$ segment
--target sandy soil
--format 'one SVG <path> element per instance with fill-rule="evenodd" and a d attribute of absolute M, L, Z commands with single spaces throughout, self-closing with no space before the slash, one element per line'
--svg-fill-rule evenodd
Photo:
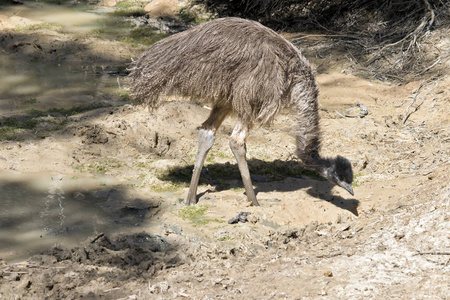
<path fill-rule="evenodd" d="M 341 155 L 351 159 L 355 173 L 355 197 L 319 178 L 302 174 L 291 176 L 289 170 L 302 170 L 301 163 L 294 158 L 293 118 L 288 114 L 280 114 L 271 127 L 254 128 L 248 142 L 248 155 L 254 178 L 254 184 L 261 207 L 249 207 L 228 144 L 228 137 L 234 125 L 232 117 L 225 121 L 208 160 L 199 191 L 201 196 L 199 202 L 207 210 L 199 222 L 182 216 L 189 177 L 196 151 L 197 127 L 208 117 L 208 107 L 172 98 L 156 111 L 130 105 L 97 109 L 68 117 L 66 126 L 42 140 L 27 138 L 23 141 L 0 141 L 0 169 L 3 176 L 48 172 L 88 178 L 97 176 L 99 170 L 118 182 L 101 188 L 78 184 L 67 185 L 67 192 L 74 195 L 104 192 L 99 197 L 113 209 L 128 209 L 143 215 L 150 226 L 143 232 L 108 236 L 100 234 L 73 248 L 57 246 L 22 263 L 12 264 L 0 260 L 0 298 L 5 299 L 283 299 L 446 299 L 450 293 L 450 175 L 448 171 L 450 164 L 450 79 L 448 75 L 430 82 L 412 82 L 404 86 L 391 85 L 353 76 L 341 68 L 334 66 L 319 73 L 321 126 L 323 133 L 323 154 Z M 119 48 L 108 56 L 130 54 L 125 46 L 103 41 L 96 48 L 90 39 L 91 55 L 104 52 L 109 44 Z M 247 223 L 227 224 L 228 220 L 241 211 L 251 212 Z M 6 35 L 8 43 L 21 42 L 26 37 L 11 30 Z M 40 43 L 42 51 L 34 49 L 32 54 L 45 56 L 45 43 Z M 359 103 L 368 108 L 368 115 L 361 117 Z M 112 195 L 119 186 L 122 192 L 119 197 Z M 325 64 L 325 60 L 313 59 L 315 64 Z"/>

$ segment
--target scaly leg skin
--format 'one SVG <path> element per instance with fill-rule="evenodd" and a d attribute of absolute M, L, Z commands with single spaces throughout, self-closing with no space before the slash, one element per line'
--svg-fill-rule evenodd
<path fill-rule="evenodd" d="M 191 206 L 196 204 L 197 202 L 196 196 L 197 192 L 197 188 L 201 171 L 207 154 L 213 145 L 215 140 L 215 132 L 212 130 L 208 130 L 200 127 L 199 132 L 199 141 L 197 154 L 192 177 L 188 194 L 186 201 L 186 205 L 190 205 Z"/>
<path fill-rule="evenodd" d="M 206 156 L 213 145 L 215 140 L 215 135 L 217 130 L 220 126 L 225 118 L 229 113 L 230 109 L 223 107 L 213 107 L 207 120 L 204 122 L 199 130 L 199 141 L 197 154 L 192 177 L 188 194 L 186 201 L 186 205 L 195 205 L 197 202 L 196 196 L 199 179 L 200 175 Z"/>
<path fill-rule="evenodd" d="M 230 143 L 230 147 L 236 159 L 241 175 L 244 185 L 247 197 L 249 202 L 250 202 L 255 206 L 259 206 L 253 187 L 247 162 L 246 157 L 246 151 L 245 140 L 247 136 L 248 132 L 248 128 L 244 126 L 239 122 L 234 129 L 231 138 Z"/>

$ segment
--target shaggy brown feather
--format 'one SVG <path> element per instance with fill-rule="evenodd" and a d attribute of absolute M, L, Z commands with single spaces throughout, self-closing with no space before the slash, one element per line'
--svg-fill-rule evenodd
<path fill-rule="evenodd" d="M 132 97 L 139 103 L 145 103 L 152 107 L 158 107 L 165 96 L 176 94 L 202 100 L 215 106 L 230 107 L 247 125 L 255 122 L 268 123 L 280 109 L 290 106 L 295 98 L 291 97 L 291 88 L 294 83 L 302 83 L 315 93 L 314 77 L 309 64 L 296 47 L 272 30 L 256 22 L 237 18 L 224 18 L 208 22 L 155 43 L 132 66 L 130 75 L 131 79 Z"/>
<path fill-rule="evenodd" d="M 236 18 L 222 18 L 199 25 L 191 29 L 171 36 L 154 44 L 132 65 L 130 76 L 132 98 L 137 103 L 142 103 L 152 107 L 158 107 L 165 96 L 176 94 L 211 103 L 214 111 L 224 118 L 230 111 L 238 116 L 239 122 L 237 129 L 243 128 L 243 141 L 236 140 L 237 144 L 245 142 L 247 131 L 255 122 L 262 124 L 269 123 L 281 109 L 290 108 L 294 110 L 297 120 L 297 154 L 307 167 L 316 170 L 332 182 L 342 186 L 352 193 L 351 184 L 353 177 L 350 163 L 345 158 L 333 159 L 319 157 L 320 139 L 318 104 L 318 90 L 313 72 L 309 63 L 295 46 L 272 30 L 257 22 Z M 211 116 L 202 126 L 206 129 L 213 121 Z M 218 127 L 223 119 L 216 121 Z"/>

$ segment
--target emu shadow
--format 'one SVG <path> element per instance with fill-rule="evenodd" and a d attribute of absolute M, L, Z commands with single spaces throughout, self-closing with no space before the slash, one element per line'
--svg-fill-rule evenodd
<path fill-rule="evenodd" d="M 276 191 L 283 192 L 290 192 L 302 189 L 308 189 L 307 193 L 313 197 L 329 202 L 338 207 L 349 211 L 358 217 L 357 208 L 360 202 L 355 199 L 346 199 L 332 194 L 333 184 L 324 179 L 315 172 L 305 168 L 303 164 L 297 161 L 288 161 L 276 160 L 268 162 L 257 159 L 250 159 L 248 163 L 252 179 L 253 186 L 255 187 L 255 193 Z M 208 184 L 214 187 L 216 191 L 239 188 L 243 188 L 241 176 L 237 165 L 228 162 L 205 165 L 200 178 L 200 184 Z M 180 184 L 181 183 L 189 184 L 191 180 L 193 165 L 181 167 L 176 167 L 170 170 L 157 178 L 162 180 Z M 310 183 L 311 179 L 319 181 L 318 188 L 314 188 Z M 292 184 L 281 184 L 280 182 L 292 177 L 293 181 Z M 197 197 L 197 200 L 204 194 L 200 193 Z"/>

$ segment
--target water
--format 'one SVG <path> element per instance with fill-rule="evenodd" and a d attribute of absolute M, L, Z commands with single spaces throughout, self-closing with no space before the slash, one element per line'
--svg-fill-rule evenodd
<path fill-rule="evenodd" d="M 117 103 L 118 97 L 115 97 L 120 89 L 122 77 L 119 70 L 123 70 L 128 62 L 110 62 L 110 58 L 99 57 L 97 62 L 84 61 L 83 52 L 76 48 L 76 35 L 61 55 L 67 55 L 57 59 L 48 60 L 45 56 L 39 58 L 39 52 L 49 52 L 48 48 L 40 51 L 31 39 L 25 40 L 18 39 L 11 45 L 6 37 L 5 43 L 0 42 L 0 118 L 11 115 L 24 114 L 28 109 L 46 110 L 52 108 L 66 108 L 98 102 L 108 102 L 113 105 Z M 93 29 L 104 28 L 104 21 L 106 17 L 98 12 L 81 10 L 76 6 L 53 5 L 30 2 L 26 2 L 25 5 L 0 6 L 0 15 L 12 16 L 14 15 L 59 25 L 61 34 L 72 33 L 87 33 Z M 30 31 L 25 30 L 15 34 L 25 36 L 30 35 Z M 17 55 L 15 48 L 18 44 L 24 54 Z M 78 57 L 70 57 L 71 48 Z M 58 35 L 53 38 L 58 41 Z M 59 57 L 59 51 L 55 54 Z"/>
<path fill-rule="evenodd" d="M 58 174 L 43 173 L 39 174 L 19 175 L 0 173 L 0 203 L 2 208 L 0 212 L 0 258 L 8 262 L 21 261 L 54 245 L 59 244 L 69 247 L 75 246 L 89 237 L 99 233 L 106 234 L 135 231 L 142 231 L 146 220 L 145 216 L 149 210 L 145 205 L 138 209 L 132 209 L 134 200 L 127 198 L 126 194 L 117 189 L 100 186 L 100 183 L 104 184 L 107 178 L 98 179 L 92 178 L 76 179 Z M 80 186 L 84 187 L 81 192 L 77 191 Z M 109 179 L 111 184 L 114 179 Z"/>
<path fill-rule="evenodd" d="M 61 31 L 67 33 L 86 32 L 100 27 L 105 16 L 93 10 L 86 10 L 90 8 L 87 6 L 72 5 L 68 6 L 64 5 L 55 5 L 44 3 L 26 1 L 23 5 L 0 6 L 1 13 L 10 16 L 16 16 L 39 21 L 55 24 L 61 26 Z"/>
<path fill-rule="evenodd" d="M 0 116 L 6 116 L 26 113 L 27 109 L 47 110 L 51 108 L 69 108 L 74 106 L 85 105 L 96 102 L 109 102 L 113 105 L 117 103 L 117 96 L 122 78 L 119 76 L 109 75 L 102 66 L 89 64 L 85 65 L 67 62 L 63 63 L 18 61 L 9 55 L 0 54 L 0 73 L 4 74 L 0 83 Z"/>

